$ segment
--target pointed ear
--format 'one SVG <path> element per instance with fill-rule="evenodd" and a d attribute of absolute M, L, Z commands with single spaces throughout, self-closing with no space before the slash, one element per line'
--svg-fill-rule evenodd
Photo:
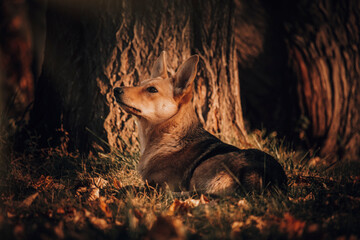
<path fill-rule="evenodd" d="M 192 84 L 195 78 L 197 70 L 197 65 L 199 60 L 199 56 L 197 55 L 193 55 L 182 64 L 177 71 L 175 75 L 174 84 L 174 95 L 177 96 L 182 95 L 188 92 L 187 90 Z"/>
<path fill-rule="evenodd" d="M 162 51 L 160 56 L 159 57 L 155 62 L 152 68 L 151 73 L 151 78 L 154 78 L 161 77 L 165 79 L 168 78 L 167 70 L 166 57 L 166 52 L 164 51 Z"/>

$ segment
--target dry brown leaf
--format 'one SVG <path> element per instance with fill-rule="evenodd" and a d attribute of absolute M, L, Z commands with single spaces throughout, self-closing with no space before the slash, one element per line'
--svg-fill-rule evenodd
<path fill-rule="evenodd" d="M 110 228 L 110 226 L 105 219 L 99 218 L 92 216 L 93 217 L 89 217 L 89 221 L 96 227 L 102 230 L 105 230 Z"/>
<path fill-rule="evenodd" d="M 57 190 L 61 190 L 65 189 L 65 185 L 58 183 L 53 183 L 52 187 Z"/>
<path fill-rule="evenodd" d="M 142 215 L 142 213 L 138 210 L 134 209 L 130 209 L 129 212 L 129 224 L 130 228 L 134 230 L 135 229 L 136 229 L 139 224 L 139 220 L 141 219 Z"/>
<path fill-rule="evenodd" d="M 205 195 L 201 194 L 200 199 L 200 203 L 202 204 L 206 204 L 210 202 L 210 201 Z"/>
<path fill-rule="evenodd" d="M 197 207 L 201 204 L 206 204 L 210 202 L 210 200 L 202 194 L 200 197 L 200 199 L 196 199 L 190 198 L 183 201 L 176 199 L 174 200 L 173 204 L 169 207 L 168 214 L 170 216 L 175 214 L 176 213 L 185 214 L 189 214 L 190 209 L 193 208 Z"/>
<path fill-rule="evenodd" d="M 293 203 L 303 202 L 311 200 L 314 200 L 315 198 L 314 194 L 311 191 L 307 196 L 303 197 L 294 198 L 288 197 L 290 201 L 295 202 Z"/>
<path fill-rule="evenodd" d="M 112 218 L 112 213 L 107 204 L 106 203 L 106 199 L 104 197 L 100 197 L 99 200 L 99 207 L 102 211 L 104 214 L 106 218 Z"/>
<path fill-rule="evenodd" d="M 19 207 L 29 207 L 38 196 L 40 194 L 37 192 L 29 196 L 24 200 L 23 201 L 20 205 Z"/>
<path fill-rule="evenodd" d="M 63 229 L 64 231 L 64 225 L 63 221 L 60 221 L 58 225 L 54 227 L 54 232 L 59 239 L 63 239 L 65 236 Z"/>
<path fill-rule="evenodd" d="M 250 207 L 249 204 L 246 199 L 240 199 L 237 204 L 237 206 L 241 209 L 245 210 L 249 210 Z"/>
<path fill-rule="evenodd" d="M 262 218 L 257 216 L 251 215 L 251 217 L 250 215 L 246 221 L 246 225 L 250 226 L 251 225 L 255 225 L 257 229 L 258 228 L 261 232 L 262 231 L 268 226 L 269 226 L 268 222 L 266 221 Z"/>
<path fill-rule="evenodd" d="M 100 177 L 98 177 L 90 179 L 92 180 L 92 184 L 96 186 L 96 187 L 101 189 L 107 185 L 108 183 L 108 181 Z"/>
<path fill-rule="evenodd" d="M 232 229 L 231 234 L 231 238 L 233 239 L 237 239 L 239 235 L 239 233 L 244 229 L 253 226 L 257 228 L 260 232 L 263 232 L 267 230 L 273 225 L 278 223 L 277 219 L 274 217 L 270 217 L 270 219 L 252 215 L 250 215 L 246 220 L 242 222 L 240 221 L 236 221 L 232 223 L 231 227 Z"/>
<path fill-rule="evenodd" d="M 177 213 L 184 214 L 188 213 L 190 208 L 191 207 L 189 203 L 176 199 L 175 199 L 173 203 L 169 208 L 168 213 L 169 216 L 173 215 Z"/>
<path fill-rule="evenodd" d="M 138 209 L 135 208 L 134 207 L 133 212 L 136 218 L 140 219 L 139 220 L 143 218 L 144 215 L 142 211 Z"/>
<path fill-rule="evenodd" d="M 289 213 L 285 213 L 284 216 L 284 217 L 279 226 L 280 230 L 287 233 L 289 238 L 291 239 L 301 237 L 304 231 L 306 224 L 306 222 L 299 220 L 295 218 Z"/>
<path fill-rule="evenodd" d="M 194 208 L 200 205 L 201 204 L 201 200 L 199 199 L 194 199 L 188 198 L 190 199 L 186 199 L 184 202 L 184 204 L 188 204 L 189 208 Z"/>
<path fill-rule="evenodd" d="M 16 215 L 10 212 L 7 212 L 7 217 L 10 218 L 14 218 Z"/>
<path fill-rule="evenodd" d="M 58 208 L 56 211 L 57 214 L 65 214 L 65 210 L 62 208 Z"/>
<path fill-rule="evenodd" d="M 52 218 L 54 213 L 52 209 L 48 209 L 47 214 L 49 218 Z"/>
<path fill-rule="evenodd" d="M 85 193 L 89 190 L 85 187 L 79 187 L 76 191 L 76 195 L 79 196 L 81 196 L 82 193 Z"/>
<path fill-rule="evenodd" d="M 25 228 L 23 224 L 18 224 L 14 227 L 13 232 L 14 236 L 18 239 L 23 239 L 25 235 L 24 236 L 25 232 Z"/>
<path fill-rule="evenodd" d="M 54 181 L 52 177 L 51 176 L 47 176 L 41 175 L 39 179 L 33 184 L 33 187 L 36 189 L 44 190 L 50 188 L 54 183 Z"/>
<path fill-rule="evenodd" d="M 180 219 L 168 216 L 159 216 L 155 221 L 148 234 L 145 238 L 145 239 L 150 240 L 179 240 L 186 239 L 186 233 L 185 228 L 181 220 Z"/>
<path fill-rule="evenodd" d="M 90 189 L 89 190 L 89 195 L 87 199 L 90 201 L 94 201 L 98 199 L 100 197 L 99 192 L 100 194 L 100 189 L 95 186 L 96 185 L 91 185 Z"/>
<path fill-rule="evenodd" d="M 231 232 L 231 239 L 239 239 L 239 235 L 242 229 L 244 228 L 245 224 L 244 222 L 236 221 L 232 223 L 231 228 L 232 229 Z"/>
<path fill-rule="evenodd" d="M 72 222 L 76 223 L 81 220 L 83 219 L 83 215 L 82 213 L 77 211 L 77 209 L 73 207 L 68 207 L 70 208 L 66 208 L 65 214 L 64 216 L 64 220 L 67 222 Z"/>
<path fill-rule="evenodd" d="M 123 185 L 118 179 L 114 178 L 113 181 L 113 185 L 116 189 L 120 189 L 124 186 Z"/>
<path fill-rule="evenodd" d="M 117 220 L 115 220 L 115 225 L 118 226 L 124 226 L 124 223 Z"/>

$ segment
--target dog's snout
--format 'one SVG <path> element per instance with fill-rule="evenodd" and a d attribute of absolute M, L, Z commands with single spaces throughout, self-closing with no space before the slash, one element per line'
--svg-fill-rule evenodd
<path fill-rule="evenodd" d="M 123 89 L 118 87 L 114 89 L 114 95 L 117 96 L 118 96 L 124 93 Z"/>

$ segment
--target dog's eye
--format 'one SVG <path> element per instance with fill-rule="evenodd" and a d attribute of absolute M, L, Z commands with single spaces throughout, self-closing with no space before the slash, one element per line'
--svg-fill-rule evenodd
<path fill-rule="evenodd" d="M 159 91 L 154 87 L 148 87 L 147 90 L 148 92 L 152 93 L 156 93 Z"/>

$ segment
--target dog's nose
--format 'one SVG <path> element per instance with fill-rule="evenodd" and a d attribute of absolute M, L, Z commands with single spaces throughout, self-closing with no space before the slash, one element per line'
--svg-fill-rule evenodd
<path fill-rule="evenodd" d="M 118 96 L 124 93 L 123 89 L 118 87 L 114 89 L 114 95 L 117 96 Z"/>

